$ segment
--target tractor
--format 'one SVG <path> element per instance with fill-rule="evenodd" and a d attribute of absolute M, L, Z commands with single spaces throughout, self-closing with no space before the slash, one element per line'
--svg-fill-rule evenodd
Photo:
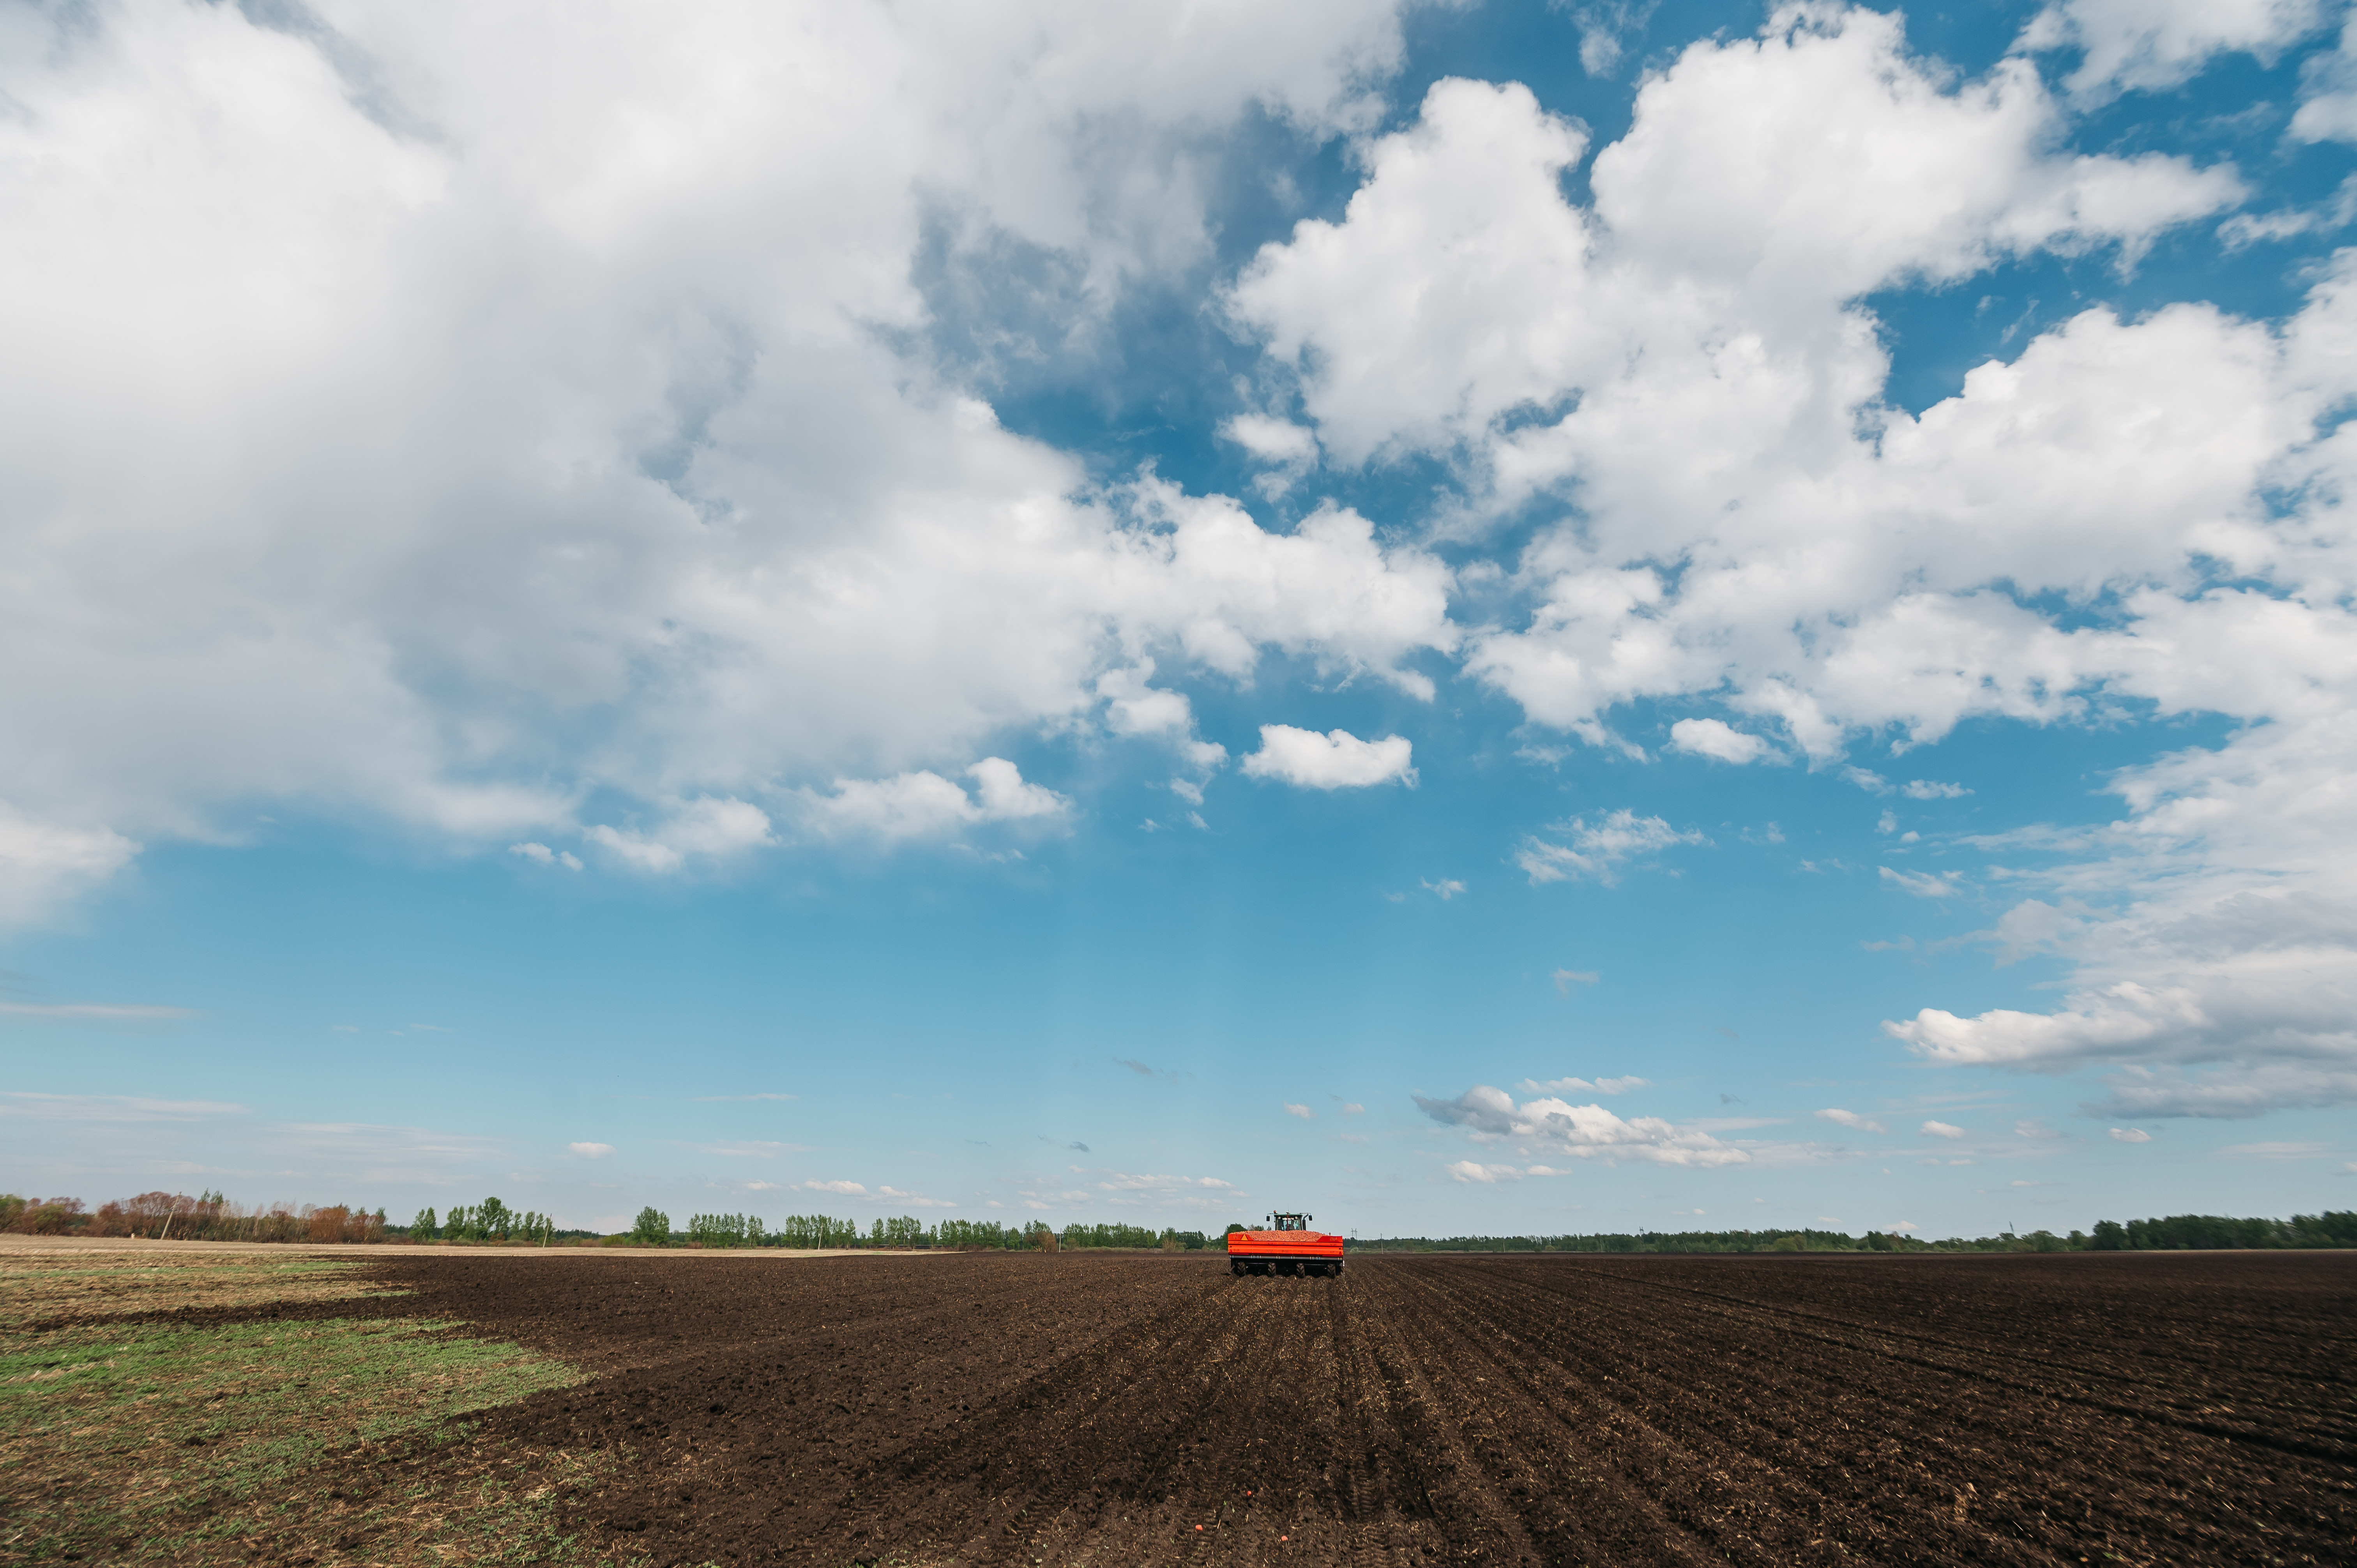
<path fill-rule="evenodd" d="M 1310 1230 L 1308 1213 L 1270 1213 L 1265 1228 L 1231 1230 L 1225 1238 L 1232 1275 L 1340 1276 L 1343 1269 L 1344 1237 Z"/>

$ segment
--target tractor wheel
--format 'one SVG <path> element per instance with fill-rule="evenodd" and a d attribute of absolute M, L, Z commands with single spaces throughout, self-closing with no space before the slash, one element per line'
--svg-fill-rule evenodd
<path fill-rule="evenodd" d="M 1232 1276 L 1242 1277 L 1246 1274 L 1247 1269 L 1246 1264 L 1240 1261 L 1232 1261 L 1231 1267 Z"/>

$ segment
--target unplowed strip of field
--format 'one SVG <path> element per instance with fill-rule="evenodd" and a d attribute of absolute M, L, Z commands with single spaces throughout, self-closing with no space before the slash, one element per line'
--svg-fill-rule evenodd
<path fill-rule="evenodd" d="M 464 1318 L 600 1375 L 489 1416 L 481 1440 L 618 1457 L 575 1521 L 599 1552 L 662 1563 L 2341 1563 L 2357 1527 L 2357 1256 L 2269 1254 L 1961 1258 L 1362 1258 L 1340 1280 L 1232 1279 L 1220 1259 L 1063 1255 L 783 1264 L 602 1258 L 523 1269 L 491 1259 L 398 1260 L 379 1276 L 413 1292 L 380 1310 Z"/>

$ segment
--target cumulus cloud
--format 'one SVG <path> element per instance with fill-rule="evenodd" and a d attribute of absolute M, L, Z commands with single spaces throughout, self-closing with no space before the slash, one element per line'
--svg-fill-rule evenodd
<path fill-rule="evenodd" d="M 1854 1130 L 1885 1134 L 1889 1131 L 1885 1125 L 1861 1114 L 1839 1108 L 1827 1108 L 1813 1112 L 1817 1118 Z"/>
<path fill-rule="evenodd" d="M 2082 61 L 2064 81 L 2075 97 L 2098 100 L 2123 90 L 2163 90 L 2190 80 L 2216 54 L 2230 51 L 2249 52 L 2270 63 L 2280 51 L 2315 29 L 2321 20 L 2319 0 L 2059 0 L 2038 14 L 2026 27 L 2017 47 L 2034 51 L 2077 48 Z"/>
<path fill-rule="evenodd" d="M 1552 1096 L 1540 1096 L 1518 1104 L 1506 1091 L 1479 1084 L 1455 1099 L 1443 1101 L 1415 1095 L 1415 1103 L 1435 1122 L 1464 1128 L 1479 1140 L 1515 1139 L 1546 1151 L 1613 1163 L 1629 1160 L 1680 1166 L 1712 1167 L 1749 1162 L 1750 1153 L 1698 1130 L 1678 1128 L 1663 1119 L 1646 1117 L 1625 1120 L 1598 1104 L 1575 1105 Z"/>
<path fill-rule="evenodd" d="M 868 1190 L 863 1184 L 846 1180 L 823 1180 L 813 1179 L 795 1184 L 795 1189 L 845 1197 L 866 1197 Z"/>
<path fill-rule="evenodd" d="M 1641 817 L 1626 808 L 1612 811 L 1593 824 L 1584 818 L 1575 818 L 1546 830 L 1551 834 L 1569 839 L 1567 843 L 1534 836 L 1526 838 L 1515 853 L 1515 864 L 1525 872 L 1533 885 L 1587 878 L 1609 886 L 1617 881 L 1620 868 L 1629 861 L 1677 845 L 1705 843 L 1700 832 L 1675 830 L 1660 817 Z"/>
<path fill-rule="evenodd" d="M 1285 1114 L 1305 1120 L 1314 1119 L 1315 1113 L 1307 1104 L 1293 1102 L 1285 1102 L 1282 1107 Z"/>
<path fill-rule="evenodd" d="M 2115 1141 L 2130 1144 L 2139 1144 L 2151 1141 L 2151 1133 L 2139 1129 L 2114 1127 L 2108 1130 L 2108 1135 Z"/>
<path fill-rule="evenodd" d="M 1283 462 L 1302 461 L 1314 458 L 1317 448 L 1315 434 L 1307 427 L 1269 416 L 1246 414 L 1233 417 L 1222 427 L 1221 435 L 1265 459 Z"/>
<path fill-rule="evenodd" d="M 1671 748 L 1740 766 L 1772 755 L 1773 749 L 1766 740 L 1757 735 L 1738 731 L 1719 719 L 1682 719 L 1672 725 Z"/>
<path fill-rule="evenodd" d="M 758 807 L 738 800 L 705 798 L 682 802 L 673 808 L 660 827 L 646 832 L 595 824 L 583 834 L 584 841 L 610 852 L 619 861 L 637 870 L 658 874 L 677 872 L 696 856 L 716 860 L 775 843 L 770 817 Z"/>
<path fill-rule="evenodd" d="M 1347 511 L 1277 535 L 1222 501 L 1096 484 L 1077 459 L 1006 431 L 926 346 L 938 317 L 917 285 L 919 252 L 945 231 L 952 269 L 1007 246 L 1050 257 L 1082 281 L 1071 325 L 1104 321 L 1127 280 L 1188 275 L 1211 255 L 1200 156 L 1247 118 L 1327 137 L 1365 128 L 1401 44 L 1393 8 L 1319 0 L 1275 12 L 1144 6 L 1112 18 L 1061 0 L 957 14 L 866 5 L 723 6 L 685 19 L 644 8 L 341 11 L 290 27 L 268 9 L 171 5 L 20 17 L 0 68 L 11 115 L 0 165 L 12 242 L 0 350 L 18 372 L 0 433 L 11 498 L 0 662 L 45 674 L 0 690 L 0 914 L 27 918 L 115 873 L 145 838 L 215 836 L 262 800 L 410 824 L 467 843 L 548 843 L 594 798 L 658 819 L 670 802 L 728 801 L 775 813 L 825 780 L 955 776 L 1003 734 L 1070 723 L 1090 708 L 1100 675 L 1157 654 L 1169 669 L 1241 679 L 1263 649 L 1425 690 L 1405 656 L 1454 645 L 1438 562 L 1385 549 Z M 702 852 L 610 811 L 590 842 L 619 863 L 662 873 Z"/>
<path fill-rule="evenodd" d="M 584 869 L 582 861 L 569 852 L 554 851 L 547 845 L 535 842 L 523 842 L 510 844 L 509 852 L 533 863 L 544 865 L 558 865 L 569 870 L 577 871 Z"/>
<path fill-rule="evenodd" d="M 1426 890 L 1430 891 L 1445 902 L 1466 891 L 1466 884 L 1460 880 L 1444 878 L 1437 883 L 1427 879 L 1420 881 L 1420 886 Z"/>
<path fill-rule="evenodd" d="M 1241 767 L 1247 775 L 1321 789 L 1366 787 L 1395 781 L 1414 787 L 1417 777 L 1411 764 L 1412 742 L 1396 735 L 1365 742 L 1339 728 L 1323 735 L 1282 725 L 1260 725 L 1261 750 L 1244 757 Z"/>
<path fill-rule="evenodd" d="M 2300 104 L 2288 129 L 2294 138 L 2310 142 L 2334 140 L 2357 143 L 2357 16 L 2343 26 L 2338 50 L 2313 58 L 2304 66 Z"/>
<path fill-rule="evenodd" d="M 1919 1130 L 1921 1133 L 1950 1140 L 1959 1139 L 1966 1135 L 1965 1130 L 1956 1125 L 1934 1120 L 1926 1120 Z"/>
<path fill-rule="evenodd" d="M 2246 188 L 2231 165 L 2068 151 L 2068 113 L 2022 54 L 1965 80 L 1909 51 L 1900 15 L 1822 5 L 1779 6 L 1758 36 L 1695 42 L 1641 89 L 1627 134 L 1592 154 L 1588 203 L 1570 199 L 1560 177 L 1591 153 L 1586 133 L 1513 87 L 1440 81 L 1412 124 L 1368 146 L 1365 180 L 1338 219 L 1304 221 L 1244 271 L 1230 306 L 1290 369 L 1329 462 L 1442 454 L 1467 478 L 1457 531 L 1470 538 L 1534 497 L 1576 498 L 1577 521 L 1538 532 L 1509 578 L 1524 606 L 1467 638 L 1464 669 L 1519 704 L 1531 724 L 1626 752 L 1613 713 L 1641 700 L 1716 701 L 1671 747 L 1749 754 L 1774 738 L 1824 768 L 1867 735 L 1923 746 L 1972 717 L 2070 723 L 2122 701 L 2235 720 L 2233 738 L 2126 770 L 2113 780 L 2128 811 L 2115 827 L 2055 837 L 2044 906 L 2082 910 L 2046 943 L 2075 981 L 2061 1008 L 1963 1018 L 1929 1007 L 1892 1031 L 1929 1060 L 2060 1070 L 2088 1063 L 2220 1063 L 2220 1079 L 2117 1085 L 2154 1114 L 2330 1101 L 2357 1061 L 2357 811 L 2338 782 L 2357 768 L 2357 621 L 2346 603 L 2357 437 L 2332 413 L 2357 392 L 2357 256 L 2317 269 L 2296 317 L 2266 325 L 2201 304 L 2166 305 L 2131 321 L 2098 306 L 2050 325 L 1917 413 L 1886 401 L 1889 360 L 1861 296 L 1878 287 L 1960 279 L 2010 256 L 2106 251 L 2124 267 L 2165 232 L 2233 210 Z M 2081 52 L 2069 91 L 2083 98 L 2178 82 L 2224 50 L 2270 58 L 2320 22 L 2318 6 L 2258 0 L 2215 5 L 2065 0 L 2044 12 L 2021 47 Z M 2339 135 L 2355 32 L 2309 64 L 2296 136 Z M 1535 835 L 1516 857 L 1534 879 L 1609 878 L 1611 864 L 1574 843 Z M 1961 876 L 1886 867 L 1878 876 L 1913 897 L 1959 895 Z M 1850 764 L 1853 782 L 1918 800 L 1958 799 L 1962 785 L 1898 784 Z M 2054 597 L 2109 607 L 2070 624 L 2054 618 Z"/>
<path fill-rule="evenodd" d="M 574 1142 L 567 1145 L 568 1151 L 576 1157 L 594 1160 L 608 1157 L 615 1152 L 614 1145 L 597 1142 Z"/>
<path fill-rule="evenodd" d="M 979 823 L 1052 821 L 1065 815 L 1071 802 L 1055 791 L 1023 779 L 1015 763 L 990 757 L 964 770 L 977 784 L 973 792 L 929 769 L 877 779 L 836 779 L 831 793 L 803 792 L 804 821 L 814 832 L 830 838 L 866 836 L 888 842 L 942 836 Z"/>

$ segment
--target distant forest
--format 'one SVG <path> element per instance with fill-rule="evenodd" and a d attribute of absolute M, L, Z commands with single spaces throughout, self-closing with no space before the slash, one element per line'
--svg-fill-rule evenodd
<path fill-rule="evenodd" d="M 2183 1215 L 2125 1222 L 2097 1221 L 2090 1233 L 2074 1230 L 2060 1236 L 2047 1230 L 1927 1241 L 1890 1231 L 1857 1236 L 1821 1230 L 1610 1233 L 1546 1236 L 1463 1236 L 1442 1239 L 1391 1238 L 1352 1241 L 1351 1250 L 1361 1252 L 1470 1252 L 1722 1253 L 1846 1251 L 1913 1252 L 2123 1251 L 2247 1249 L 2337 1249 L 2357 1247 L 2357 1211 L 2329 1211 L 2283 1219 Z"/>
<path fill-rule="evenodd" d="M 153 1191 L 90 1209 L 79 1197 L 30 1198 L 0 1193 L 0 1233 L 306 1243 L 402 1241 L 813 1249 L 851 1248 L 1038 1251 L 1110 1249 L 1196 1251 L 1218 1243 L 1218 1234 L 1119 1223 L 1024 1224 L 945 1219 L 929 1225 L 910 1217 L 874 1219 L 869 1225 L 823 1215 L 791 1215 L 774 1228 L 758 1216 L 698 1214 L 680 1231 L 659 1209 L 643 1208 L 631 1230 L 612 1235 L 559 1228 L 549 1215 L 509 1209 L 496 1196 L 442 1214 L 424 1209 L 406 1227 L 388 1226 L 384 1210 L 351 1205 L 239 1205 L 210 1190 L 196 1196 Z M 1355 1253 L 1540 1252 L 1651 1253 L 2137 1251 L 2240 1249 L 2357 1249 L 2357 1211 L 2329 1211 L 2286 1219 L 2189 1215 L 2094 1224 L 2091 1231 L 2012 1233 L 1930 1240 L 1895 1232 L 1847 1233 L 1818 1229 L 1749 1230 L 1352 1239 L 1348 1247 Z"/>
<path fill-rule="evenodd" d="M 385 1212 L 381 1207 L 372 1213 L 356 1205 L 313 1206 L 285 1203 L 248 1207 L 228 1201 L 218 1192 L 207 1191 L 198 1196 L 153 1191 L 90 1209 L 76 1197 L 31 1198 L 0 1193 L 0 1233 L 310 1243 L 381 1241 L 386 1237 Z"/>

